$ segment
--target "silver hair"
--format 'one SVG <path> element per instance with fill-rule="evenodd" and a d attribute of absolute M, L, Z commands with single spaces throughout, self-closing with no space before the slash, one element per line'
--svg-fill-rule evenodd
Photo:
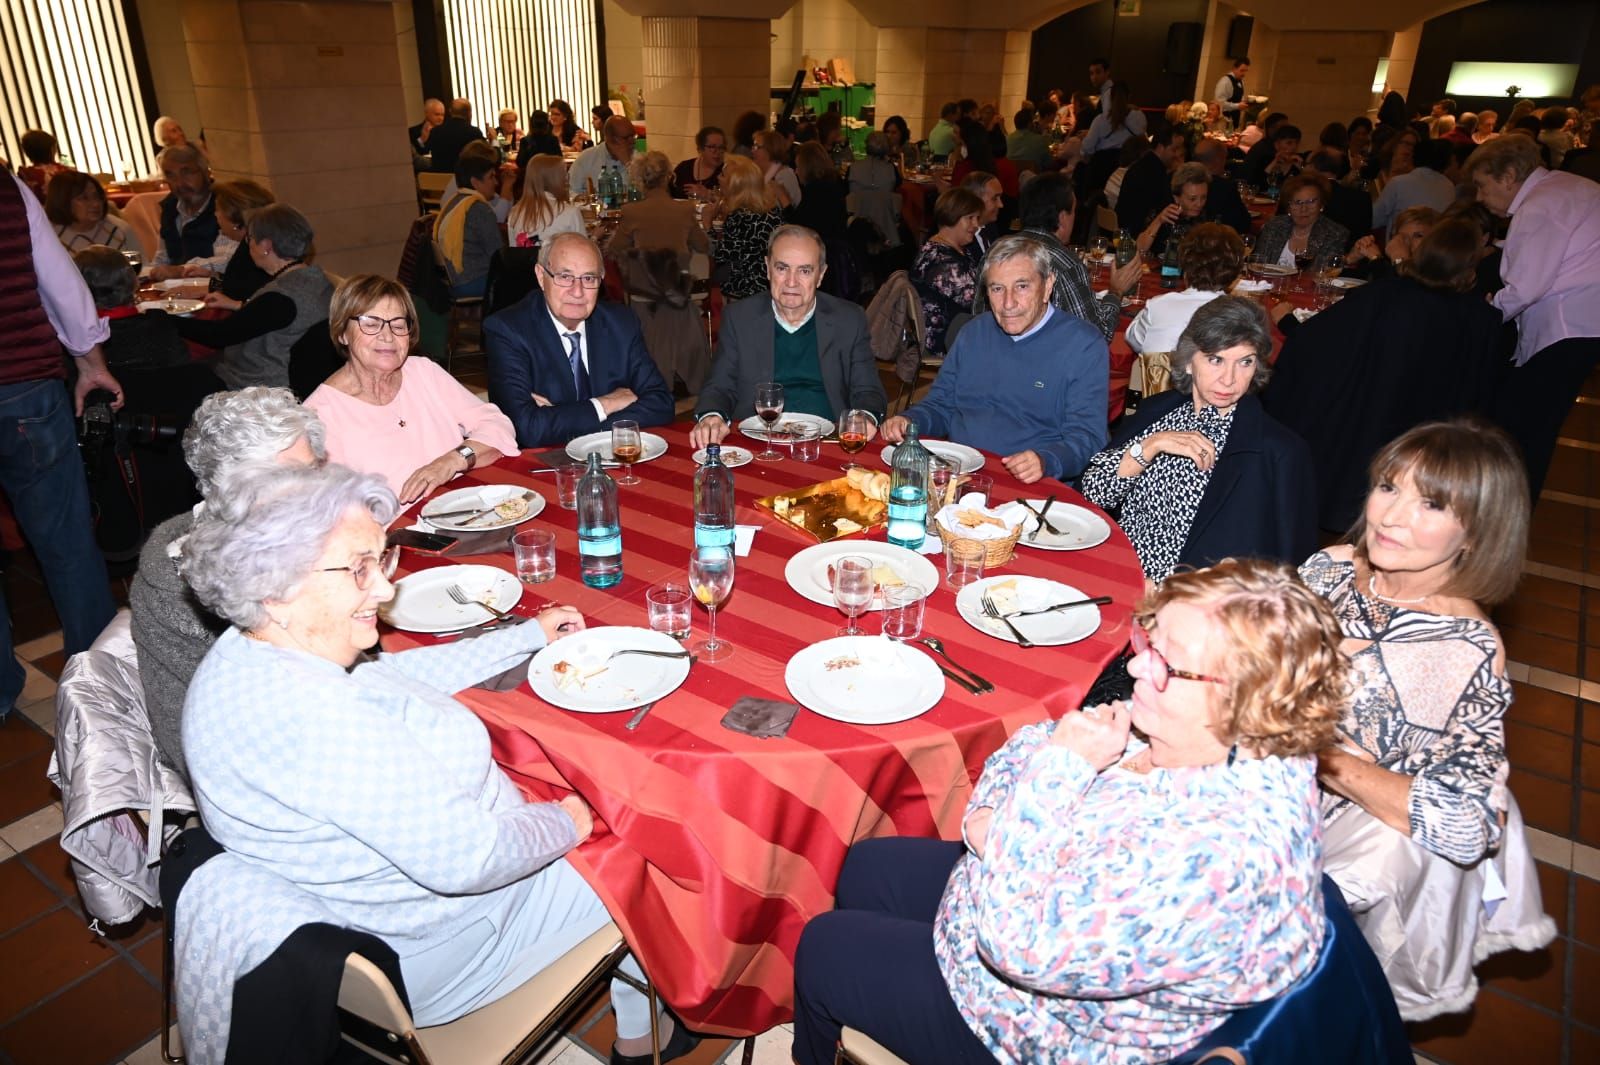
<path fill-rule="evenodd" d="M 240 390 L 211 394 L 199 406 L 183 436 L 185 459 L 195 475 L 201 495 L 209 501 L 218 497 L 220 486 L 235 467 L 243 463 L 269 462 L 304 436 L 320 464 L 326 460 L 326 429 L 315 411 L 300 404 L 289 389 L 253 385 Z"/>
<path fill-rule="evenodd" d="M 867 156 L 875 158 L 886 158 L 889 153 L 889 144 L 887 135 L 879 129 L 869 133 L 865 141 L 865 150 Z"/>
<path fill-rule="evenodd" d="M 993 268 L 1014 258 L 1025 257 L 1030 261 L 1041 281 L 1053 277 L 1053 266 L 1049 247 L 1043 242 L 1026 234 L 1009 234 L 995 241 L 984 258 L 980 270 L 979 287 L 986 285 L 989 273 Z"/>
<path fill-rule="evenodd" d="M 180 572 L 197 599 L 217 615 L 246 630 L 260 628 L 267 620 L 266 603 L 292 601 L 312 572 L 337 526 L 352 510 L 362 511 L 384 526 L 399 512 L 398 501 L 382 476 L 360 473 L 336 464 L 315 468 L 254 463 L 236 467 L 215 499 L 209 499 L 184 544 Z"/>
<path fill-rule="evenodd" d="M 152 125 L 152 137 L 157 146 L 162 145 L 162 132 L 164 127 L 169 124 L 179 125 L 178 121 L 173 117 L 166 115 L 162 115 L 155 119 Z"/>
<path fill-rule="evenodd" d="M 1186 392 L 1192 388 L 1191 362 L 1196 354 L 1213 354 L 1241 345 L 1250 345 L 1258 360 L 1248 391 L 1259 392 L 1272 376 L 1269 359 L 1272 349 L 1272 336 L 1265 309 L 1259 302 L 1243 297 L 1219 296 L 1196 311 L 1178 341 L 1171 359 L 1171 382 L 1177 391 Z"/>
<path fill-rule="evenodd" d="M 1178 167 L 1174 172 L 1170 180 L 1170 186 L 1174 193 L 1180 193 L 1185 186 L 1196 184 L 1209 186 L 1211 179 L 1210 173 L 1203 163 L 1195 162 L 1186 162 Z"/>
<path fill-rule="evenodd" d="M 826 249 L 823 239 L 817 231 L 802 225 L 790 223 L 777 226 L 770 235 L 767 244 L 767 259 L 771 259 L 776 244 L 781 240 L 793 237 L 807 239 L 815 243 L 818 250 L 819 265 L 826 266 Z"/>
<path fill-rule="evenodd" d="M 556 234 L 546 241 L 542 242 L 538 257 L 538 264 L 548 271 L 550 262 L 557 248 L 566 243 L 582 243 L 592 251 L 597 262 L 603 265 L 604 259 L 599 245 L 586 234 L 568 231 Z"/>
<path fill-rule="evenodd" d="M 157 154 L 157 166 L 164 168 L 168 162 L 178 165 L 186 163 L 194 163 L 203 169 L 209 169 L 209 161 L 204 153 L 198 148 L 191 144 L 164 148 Z"/>

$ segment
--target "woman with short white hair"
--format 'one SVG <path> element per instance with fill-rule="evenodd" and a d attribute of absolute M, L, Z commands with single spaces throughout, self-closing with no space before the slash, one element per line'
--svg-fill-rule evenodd
<path fill-rule="evenodd" d="M 138 652 L 146 705 L 159 754 L 170 766 L 186 773 L 180 726 L 183 704 L 192 676 L 225 624 L 197 603 L 177 570 L 184 543 L 203 504 L 193 512 L 181 513 L 157 527 L 146 542 L 131 586 L 132 632 Z M 241 463 L 275 462 L 284 465 L 317 465 L 326 461 L 325 430 L 316 412 L 301 406 L 288 389 L 254 387 L 207 396 L 194 415 L 183 438 L 184 453 L 203 499 L 214 499 L 228 474 Z"/>
<path fill-rule="evenodd" d="M 563 856 L 591 833 L 592 813 L 575 794 L 555 803 L 529 803 L 492 759 L 486 728 L 452 694 L 526 661 L 529 655 L 584 623 L 572 606 L 549 607 L 530 624 L 506 626 L 481 637 L 364 659 L 377 640 L 377 609 L 391 598 L 397 549 L 385 547 L 385 527 L 399 511 L 398 500 L 381 478 L 334 465 L 316 470 L 254 465 L 237 469 L 191 531 L 181 570 L 199 599 L 230 623 L 195 675 L 182 724 L 191 777 L 205 826 L 227 851 L 291 883 L 332 912 L 343 926 L 380 937 L 396 951 L 416 1023 L 437 1026 L 505 996 L 610 921 L 604 904 Z M 618 981 L 611 989 L 619 1036 L 611 1061 L 637 1065 L 649 1060 L 650 1012 L 644 995 Z M 664 1017 L 662 1061 L 684 1054 L 697 1041 Z M 179 968 L 205 959 L 178 957 Z"/>

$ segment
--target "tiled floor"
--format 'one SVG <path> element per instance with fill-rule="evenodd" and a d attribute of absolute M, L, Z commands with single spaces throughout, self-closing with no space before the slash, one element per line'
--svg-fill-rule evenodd
<path fill-rule="evenodd" d="M 1501 955 L 1478 968 L 1483 989 L 1472 1012 L 1413 1027 L 1417 1058 L 1459 1065 L 1600 1062 L 1600 384 L 1597 379 L 1566 421 L 1563 442 L 1536 513 L 1528 572 L 1514 601 L 1497 612 L 1517 693 L 1507 727 L 1512 786 L 1528 823 L 1546 904 L 1561 933 L 1551 947 L 1536 953 Z M 30 557 L 13 557 L 4 577 L 21 657 L 28 662 L 28 684 L 17 712 L 0 726 L 0 1065 L 129 1063 L 151 1065 L 159 1061 L 160 915 L 99 935 L 87 927 L 66 859 L 56 842 L 62 823 L 57 793 L 44 777 L 52 746 L 54 686 L 63 664 L 58 624 Z M 614 1028 L 603 1000 L 545 1058 L 546 1063 L 576 1065 L 605 1059 Z M 757 1065 L 787 1063 L 790 1033 L 781 1027 L 757 1040 Z M 688 1059 L 693 1065 L 738 1059 L 739 1043 L 712 1039 Z M 462 365 L 459 375 L 470 387 L 482 387 L 481 369 Z"/>

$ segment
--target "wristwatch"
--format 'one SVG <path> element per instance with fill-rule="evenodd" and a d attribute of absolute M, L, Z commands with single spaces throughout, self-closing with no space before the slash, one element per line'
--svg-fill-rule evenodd
<path fill-rule="evenodd" d="M 1137 441 L 1128 449 L 1128 454 L 1141 468 L 1145 468 L 1149 465 L 1149 460 L 1145 455 L 1142 446 L 1142 441 Z"/>
<path fill-rule="evenodd" d="M 466 469 L 470 470 L 475 466 L 477 459 L 477 454 L 469 444 L 465 443 L 454 449 L 454 452 L 463 458 L 466 462 Z"/>

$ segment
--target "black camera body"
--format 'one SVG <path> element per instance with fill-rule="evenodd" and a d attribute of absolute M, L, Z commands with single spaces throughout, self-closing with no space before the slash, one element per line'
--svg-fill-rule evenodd
<path fill-rule="evenodd" d="M 102 449 L 107 443 L 112 444 L 119 453 L 131 445 L 177 439 L 180 432 L 179 427 L 162 424 L 159 419 L 153 416 L 113 410 L 111 405 L 115 397 L 110 391 L 95 389 L 85 398 L 83 414 L 79 420 L 78 433 L 80 447 L 88 458 L 91 453 Z"/>

